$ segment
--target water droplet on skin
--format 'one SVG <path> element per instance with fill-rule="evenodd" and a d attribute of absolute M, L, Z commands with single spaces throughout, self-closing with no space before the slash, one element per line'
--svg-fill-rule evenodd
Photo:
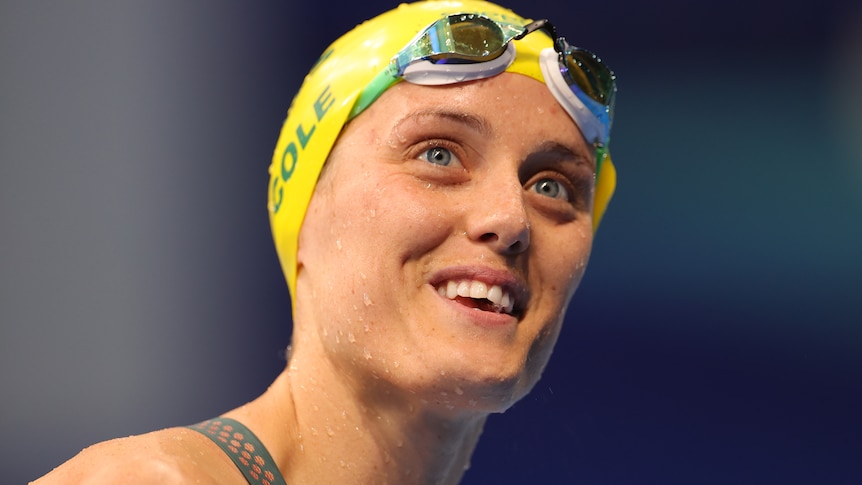
<path fill-rule="evenodd" d="M 316 428 L 315 427 L 311 427 L 311 432 L 312 436 L 317 436 L 319 434 Z"/>
<path fill-rule="evenodd" d="M 367 349 L 369 348 L 364 348 L 363 351 L 363 355 L 366 360 L 370 360 L 372 357 L 371 352 Z"/>
<path fill-rule="evenodd" d="M 468 405 L 472 407 L 476 407 L 478 402 L 472 399 L 468 401 Z"/>
<path fill-rule="evenodd" d="M 370 215 L 373 219 L 376 215 L 376 209 L 372 208 L 369 212 L 370 212 Z"/>
<path fill-rule="evenodd" d="M 366 275 L 365 273 L 360 271 L 359 274 L 360 278 L 364 280 L 368 277 Z M 355 307 L 354 309 L 356 309 Z"/>
<path fill-rule="evenodd" d="M 399 365 L 398 361 L 393 361 L 393 366 L 396 368 L 398 368 L 400 364 Z"/>
<path fill-rule="evenodd" d="M 340 240 L 341 239 L 337 239 L 336 241 L 336 245 L 338 250 L 342 250 L 342 244 Z"/>
<path fill-rule="evenodd" d="M 326 429 L 327 435 L 331 437 L 335 434 L 332 428 L 328 425 L 327 424 Z"/>
<path fill-rule="evenodd" d="M 349 342 L 351 343 L 355 343 L 356 341 L 354 334 L 352 332 L 348 332 L 348 336 L 347 337 Z"/>
<path fill-rule="evenodd" d="M 366 307 L 371 306 L 373 303 L 371 299 L 367 293 L 363 293 L 363 301 Z"/>
<path fill-rule="evenodd" d="M 456 386 L 454 390 L 454 392 L 458 395 L 463 395 L 464 393 L 463 389 L 459 388 L 461 387 Z"/>
<path fill-rule="evenodd" d="M 366 333 L 370 332 L 370 325 L 367 323 L 365 323 L 363 327 L 364 332 L 366 332 Z"/>

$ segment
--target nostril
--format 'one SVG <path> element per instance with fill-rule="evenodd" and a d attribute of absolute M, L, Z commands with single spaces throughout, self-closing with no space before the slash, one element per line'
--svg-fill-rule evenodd
<path fill-rule="evenodd" d="M 518 235 L 514 240 L 502 239 L 499 234 L 492 232 L 488 232 L 481 235 L 478 239 L 479 242 L 490 244 L 498 251 L 515 254 L 525 251 L 529 244 L 529 233 L 523 233 Z"/>
<path fill-rule="evenodd" d="M 517 240 L 509 246 L 509 252 L 516 253 L 517 253 L 521 252 L 524 245 L 523 241 L 519 240 Z"/>
<path fill-rule="evenodd" d="M 498 234 L 492 233 L 485 233 L 479 238 L 481 242 L 496 242 L 499 238 Z"/>

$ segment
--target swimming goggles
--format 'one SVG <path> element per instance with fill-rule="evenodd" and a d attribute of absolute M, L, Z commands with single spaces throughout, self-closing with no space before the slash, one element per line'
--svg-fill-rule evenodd
<path fill-rule="evenodd" d="M 554 41 L 554 47 L 543 49 L 539 57 L 540 66 L 548 88 L 562 106 L 578 125 L 586 140 L 596 148 L 598 164 L 602 161 L 606 152 L 612 120 L 616 87 L 614 74 L 597 56 L 586 50 L 570 45 L 563 37 L 557 36 L 555 28 L 548 20 L 539 20 L 523 26 L 489 18 L 479 14 L 453 14 L 436 21 L 418 34 L 411 42 L 392 58 L 386 68 L 372 80 L 360 94 L 350 115 L 350 119 L 359 114 L 399 79 L 422 85 L 443 85 L 487 78 L 503 72 L 515 59 L 515 49 L 512 40 L 518 40 L 537 30 L 544 30 Z"/>

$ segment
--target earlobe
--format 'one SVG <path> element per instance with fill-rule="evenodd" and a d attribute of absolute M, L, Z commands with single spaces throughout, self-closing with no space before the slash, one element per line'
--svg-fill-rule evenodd
<path fill-rule="evenodd" d="M 297 274 L 304 265 L 304 253 L 303 249 L 305 245 L 303 243 L 303 231 L 301 227 L 299 233 L 297 237 L 296 262 L 296 268 Z"/>
<path fill-rule="evenodd" d="M 304 269 L 303 254 L 303 250 L 302 252 L 301 247 L 300 245 L 297 251 L 297 257 L 296 266 L 297 274 L 303 267 Z"/>

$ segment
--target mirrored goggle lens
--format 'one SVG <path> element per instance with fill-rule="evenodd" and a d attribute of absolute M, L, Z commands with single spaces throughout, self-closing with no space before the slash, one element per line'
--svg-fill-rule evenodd
<path fill-rule="evenodd" d="M 476 15 L 459 14 L 447 17 L 436 22 L 427 30 L 418 43 L 424 59 L 435 61 L 444 61 L 461 60 L 474 62 L 491 60 L 504 53 L 508 40 L 499 25 L 485 17 Z"/>
<path fill-rule="evenodd" d="M 500 54 L 508 41 L 504 36 L 498 25 L 483 17 L 476 17 L 471 20 L 460 21 L 452 25 L 453 39 L 456 45 L 455 52 L 478 58 L 486 58 L 493 55 L 495 57 Z"/>
<path fill-rule="evenodd" d="M 570 85 L 577 85 L 584 93 L 597 102 L 605 106 L 612 106 L 615 90 L 615 78 L 612 72 L 601 61 L 597 56 L 586 50 L 571 46 L 563 40 L 563 48 L 557 50 L 561 51 L 561 71 Z"/>

